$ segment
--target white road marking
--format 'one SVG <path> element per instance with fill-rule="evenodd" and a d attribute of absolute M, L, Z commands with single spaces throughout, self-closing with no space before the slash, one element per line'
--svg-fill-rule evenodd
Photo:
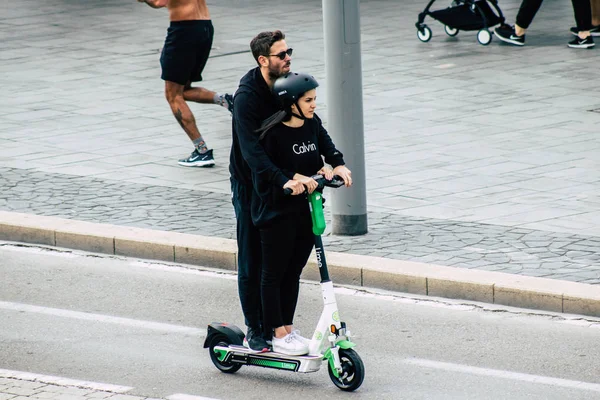
<path fill-rule="evenodd" d="M 181 394 L 177 393 L 179 394 L 174 394 L 167 397 L 168 400 L 219 400 L 217 399 L 199 396 L 190 395 L 186 394 Z"/>
<path fill-rule="evenodd" d="M 528 310 L 489 304 L 483 305 L 465 304 L 465 300 L 445 299 L 440 299 L 433 297 L 396 293 L 390 294 L 386 291 L 380 293 L 377 289 L 363 287 L 359 288 L 336 286 L 334 288 L 336 294 L 390 301 L 402 304 L 416 304 L 430 307 L 451 309 L 459 311 L 488 310 L 488 309 L 499 310 L 517 314 L 522 313 L 526 314 L 534 312 L 538 317 L 544 315 L 551 317 L 553 321 L 567 323 L 573 320 L 581 320 L 580 316 L 561 314 L 536 310 Z M 180 265 L 142 260 L 132 260 L 129 265 L 142 268 L 161 271 L 212 277 L 229 280 L 237 280 L 237 275 L 234 271 L 215 270 L 204 267 L 187 267 Z M 35 245 L 14 246 L 0 240 L 1 249 L 6 249 L 27 252 L 39 253 L 43 252 L 48 255 L 56 255 L 70 257 L 86 257 L 85 253 L 74 251 L 65 251 L 58 249 L 49 249 Z M 584 317 L 586 322 L 574 323 L 591 328 L 600 329 L 600 318 Z M 472 251 L 493 253 L 513 252 L 511 248 L 491 250 L 471 246 L 464 248 Z M 103 256 L 123 260 L 131 260 L 127 257 L 103 255 Z M 300 280 L 304 284 L 308 283 L 313 285 L 316 283 Z M 205 336 L 206 332 L 204 329 L 200 334 Z"/>
<path fill-rule="evenodd" d="M 212 277 L 230 280 L 237 280 L 237 274 L 232 271 L 219 271 L 203 270 L 199 269 L 182 267 L 183 266 L 172 265 L 135 260 L 130 263 L 131 266 L 166 272 L 174 272 L 178 273 Z M 202 268 L 209 268 L 207 267 L 199 267 Z"/>
<path fill-rule="evenodd" d="M 463 304 L 451 299 L 444 299 L 444 302 L 435 301 L 435 299 L 423 297 L 423 299 L 407 297 L 402 297 L 402 295 L 390 295 L 374 292 L 367 288 L 356 289 L 344 287 L 334 287 L 334 291 L 336 294 L 373 299 L 384 301 L 391 301 L 403 304 L 417 304 L 432 307 L 468 311 L 476 309 L 474 305 Z"/>
<path fill-rule="evenodd" d="M 77 380 L 66 378 L 32 373 L 12 370 L 0 369 L 0 378 L 5 378 L 22 380 L 56 385 L 61 386 L 68 386 L 95 390 L 116 393 L 124 393 L 133 389 L 133 387 L 124 386 L 101 383 L 97 382 Z"/>
<path fill-rule="evenodd" d="M 600 328 L 600 324 L 592 321 L 593 320 L 579 319 L 574 319 L 570 320 L 558 321 L 560 323 L 572 325 L 576 326 L 589 327 L 593 327 L 593 325 L 598 325 Z"/>
<path fill-rule="evenodd" d="M 36 254 L 50 255 L 52 256 L 64 258 L 76 258 L 81 256 L 68 250 L 67 251 L 44 247 L 40 245 L 27 244 L 19 245 L 14 245 L 7 242 L 2 241 L 0 244 L 2 249 L 9 250 L 17 252 L 24 252 Z"/>
<path fill-rule="evenodd" d="M 27 312 L 75 319 L 122 325 L 132 327 L 152 330 L 171 333 L 178 333 L 192 335 L 205 336 L 207 332 L 203 329 L 150 321 L 139 320 L 120 317 L 61 309 L 44 307 L 32 305 L 17 303 L 0 301 L 0 309 L 22 312 Z"/>
<path fill-rule="evenodd" d="M 414 359 L 403 359 L 404 363 L 423 367 L 463 373 L 501 378 L 533 383 L 549 385 L 575 389 L 592 391 L 600 393 L 600 384 L 543 376 L 484 368 L 470 366 L 416 358 Z"/>

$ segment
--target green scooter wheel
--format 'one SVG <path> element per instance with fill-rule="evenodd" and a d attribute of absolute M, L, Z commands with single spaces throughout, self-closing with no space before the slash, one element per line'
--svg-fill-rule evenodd
<path fill-rule="evenodd" d="M 210 340 L 208 348 L 211 360 L 216 367 L 221 371 L 225 373 L 234 373 L 238 371 L 242 366 L 241 364 L 236 364 L 223 360 L 221 354 L 214 350 L 215 346 L 228 347 L 231 343 L 229 339 L 225 335 L 221 334 L 216 334 Z"/>
<path fill-rule="evenodd" d="M 335 385 L 340 389 L 344 391 L 354 391 L 360 387 L 364 379 L 364 365 L 358 353 L 351 349 L 339 349 L 339 355 L 342 369 L 342 373 L 336 375 L 329 362 L 328 365 L 328 370 L 330 378 Z"/>

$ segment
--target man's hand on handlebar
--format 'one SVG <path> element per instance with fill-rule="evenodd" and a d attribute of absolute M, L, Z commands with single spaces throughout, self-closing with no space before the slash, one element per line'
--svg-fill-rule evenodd
<path fill-rule="evenodd" d="M 289 180 L 283 187 L 284 191 L 286 189 L 290 189 L 291 191 L 290 195 L 299 195 L 305 192 L 305 187 L 300 181 L 296 180 L 292 179 L 294 180 Z"/>
<path fill-rule="evenodd" d="M 334 175 L 333 170 L 328 166 L 323 166 L 317 173 L 317 175 L 322 175 L 326 180 L 330 181 L 333 179 Z"/>
<path fill-rule="evenodd" d="M 306 189 L 309 194 L 313 192 L 318 186 L 318 184 L 316 180 L 310 177 L 309 177 L 296 173 L 293 177 L 293 179 L 300 182 Z"/>
<path fill-rule="evenodd" d="M 332 175 L 336 175 L 340 177 L 343 180 L 346 187 L 350 187 L 352 184 L 351 171 L 344 165 L 340 165 L 333 169 L 332 174 Z"/>

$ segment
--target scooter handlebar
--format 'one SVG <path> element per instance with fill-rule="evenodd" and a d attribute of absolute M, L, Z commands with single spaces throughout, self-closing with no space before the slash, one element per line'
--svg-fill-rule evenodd
<path fill-rule="evenodd" d="M 327 180 L 321 175 L 314 175 L 310 177 L 315 180 L 318 184 L 317 191 L 322 191 L 325 186 L 333 188 L 338 188 L 344 185 L 344 181 L 340 176 L 336 175 L 333 176 L 332 180 Z M 289 188 L 284 188 L 283 191 L 284 195 L 290 195 L 294 192 Z"/>
<path fill-rule="evenodd" d="M 344 186 L 344 181 L 340 176 L 336 175 L 334 175 L 332 179 L 332 180 L 329 181 L 325 179 L 323 179 L 323 184 L 328 187 L 335 188 L 340 188 L 338 187 Z"/>

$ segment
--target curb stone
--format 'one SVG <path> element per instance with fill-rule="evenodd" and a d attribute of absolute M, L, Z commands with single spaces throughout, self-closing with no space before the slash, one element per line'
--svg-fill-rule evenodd
<path fill-rule="evenodd" d="M 416 294 L 474 301 L 510 306 L 600 317 L 600 287 L 588 284 L 495 272 L 437 265 L 328 251 L 326 255 L 329 269 L 336 283 L 367 287 Z M 92 252 L 188 264 L 236 271 L 237 248 L 235 240 L 106 224 L 86 222 L 54 217 L 0 211 L 0 240 L 53 246 Z M 303 279 L 318 281 L 319 275 L 314 253 L 303 273 Z"/>

